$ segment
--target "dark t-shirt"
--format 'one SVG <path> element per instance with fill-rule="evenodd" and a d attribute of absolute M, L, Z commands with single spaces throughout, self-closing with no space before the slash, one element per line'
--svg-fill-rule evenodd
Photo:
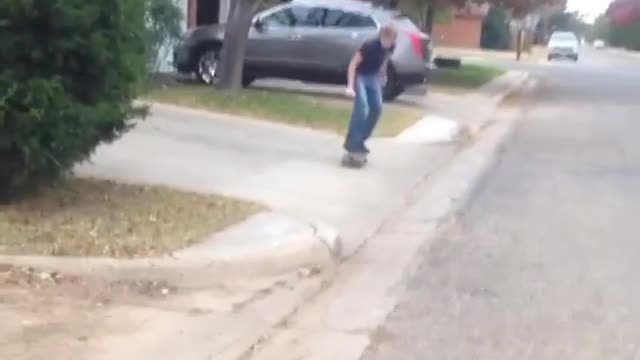
<path fill-rule="evenodd" d="M 362 57 L 362 61 L 358 67 L 357 72 L 358 74 L 367 75 L 373 75 L 379 73 L 383 64 L 388 57 L 390 57 L 395 48 L 385 49 L 379 39 L 375 39 L 365 42 L 360 49 L 360 53 Z"/>

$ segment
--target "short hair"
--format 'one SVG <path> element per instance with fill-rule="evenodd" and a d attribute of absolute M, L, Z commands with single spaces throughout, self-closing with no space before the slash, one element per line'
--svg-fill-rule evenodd
<path fill-rule="evenodd" d="M 380 31 L 380 35 L 387 38 L 393 38 L 393 39 L 397 38 L 398 33 L 396 27 L 392 25 L 386 25 L 382 27 Z"/>

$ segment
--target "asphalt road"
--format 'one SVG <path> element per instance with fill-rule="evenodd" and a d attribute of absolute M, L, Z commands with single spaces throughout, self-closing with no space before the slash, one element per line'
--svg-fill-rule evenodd
<path fill-rule="evenodd" d="M 400 304 L 381 329 L 363 360 L 489 360 L 562 359 L 579 360 L 640 359 L 640 219 L 640 100 L 640 61 L 605 52 L 587 51 L 579 63 L 557 63 L 534 65 L 503 63 L 514 68 L 524 68 L 540 76 L 541 83 L 493 172 L 489 176 L 456 226 L 422 253 L 422 267 L 409 281 L 409 287 Z"/>

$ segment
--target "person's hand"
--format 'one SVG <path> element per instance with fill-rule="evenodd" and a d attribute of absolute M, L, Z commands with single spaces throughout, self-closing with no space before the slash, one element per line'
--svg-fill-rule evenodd
<path fill-rule="evenodd" d="M 355 92 L 352 86 L 348 86 L 345 90 L 345 94 L 349 97 L 355 97 Z"/>

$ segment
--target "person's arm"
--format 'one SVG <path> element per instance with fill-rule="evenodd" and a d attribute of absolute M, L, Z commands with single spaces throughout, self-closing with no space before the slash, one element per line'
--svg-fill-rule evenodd
<path fill-rule="evenodd" d="M 361 63 L 363 59 L 361 51 L 357 51 L 354 55 L 349 65 L 348 70 L 347 87 L 347 91 L 355 92 L 355 88 L 356 74 L 358 67 Z"/>

